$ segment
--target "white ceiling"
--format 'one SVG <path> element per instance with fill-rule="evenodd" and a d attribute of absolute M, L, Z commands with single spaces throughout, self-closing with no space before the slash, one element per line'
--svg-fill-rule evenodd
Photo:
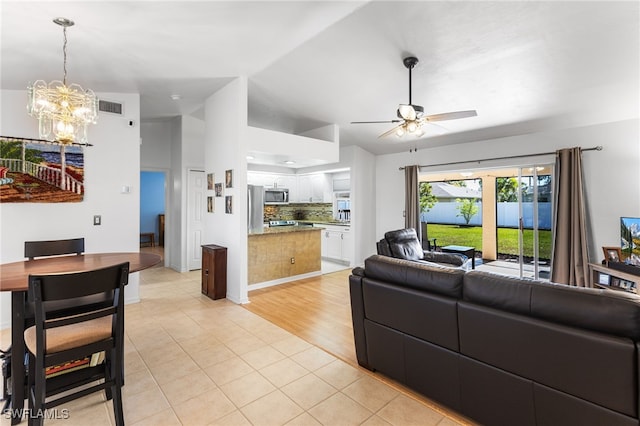
<path fill-rule="evenodd" d="M 562 128 L 638 118 L 640 99 L 640 5 L 639 1 L 613 2 L 546 2 L 324 1 L 138 1 L 31 2 L 1 0 L 1 89 L 24 89 L 30 81 L 62 79 L 62 31 L 51 19 L 62 15 L 77 22 L 68 32 L 68 81 L 99 92 L 140 92 L 142 120 L 161 119 L 182 114 L 200 115 L 203 100 L 239 74 L 249 78 L 250 125 L 297 133 L 332 123 L 339 124 L 341 145 L 359 145 L 368 151 L 381 154 Z M 444 136 L 428 131 L 423 139 L 376 138 L 392 124 L 349 124 L 353 121 L 393 120 L 398 103 L 408 103 L 408 72 L 401 60 L 410 54 L 421 60 L 413 72 L 413 103 L 424 106 L 426 114 L 475 109 L 479 116 L 440 123 L 449 130 Z M 182 97 L 177 101 L 170 99 L 175 93 Z"/>

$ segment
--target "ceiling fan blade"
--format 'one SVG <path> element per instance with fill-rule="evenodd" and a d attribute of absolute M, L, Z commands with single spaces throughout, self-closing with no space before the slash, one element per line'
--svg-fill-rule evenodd
<path fill-rule="evenodd" d="M 403 118 L 403 119 L 408 121 L 412 121 L 416 119 L 416 112 L 413 106 L 413 105 L 404 104 L 400 104 L 398 108 L 398 115 Z"/>
<path fill-rule="evenodd" d="M 477 112 L 474 110 L 469 110 L 465 111 L 460 111 L 444 113 L 427 116 L 423 119 L 429 122 L 437 121 L 441 121 L 465 118 L 477 116 Z"/>
<path fill-rule="evenodd" d="M 395 119 L 394 120 L 378 121 L 356 121 L 349 123 L 352 124 L 366 124 L 385 123 L 398 123 L 402 121 L 403 120 L 399 120 Z"/>
<path fill-rule="evenodd" d="M 426 120 L 422 122 L 423 124 L 423 128 L 428 127 L 434 130 L 434 132 L 438 134 L 438 135 L 442 135 L 448 133 L 449 131 L 450 130 L 440 125 L 439 125 Z"/>
<path fill-rule="evenodd" d="M 404 123 L 399 125 L 398 125 L 387 131 L 378 136 L 378 138 L 382 138 L 387 136 L 393 133 L 395 133 L 398 128 L 402 127 Z"/>

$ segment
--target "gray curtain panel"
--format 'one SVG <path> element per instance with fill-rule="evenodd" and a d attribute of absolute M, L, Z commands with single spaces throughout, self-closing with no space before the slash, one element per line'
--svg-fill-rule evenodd
<path fill-rule="evenodd" d="M 588 269 L 588 245 L 586 227 L 587 220 L 586 214 L 581 156 L 581 151 L 579 147 L 558 150 L 556 153 L 553 234 L 553 241 L 551 278 L 552 282 L 584 287 L 591 287 Z"/>
<path fill-rule="evenodd" d="M 411 228 L 415 229 L 419 240 L 421 241 L 420 210 L 419 203 L 419 185 L 418 176 L 419 166 L 415 165 L 410 166 L 406 166 L 404 170 L 405 172 L 405 228 Z"/>

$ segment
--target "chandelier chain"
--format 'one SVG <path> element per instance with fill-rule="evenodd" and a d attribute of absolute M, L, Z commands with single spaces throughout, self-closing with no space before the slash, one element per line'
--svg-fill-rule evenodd
<path fill-rule="evenodd" d="M 63 84 L 66 85 L 67 69 L 66 64 L 67 66 L 67 34 L 66 30 L 67 30 L 66 26 L 63 26 Z"/>

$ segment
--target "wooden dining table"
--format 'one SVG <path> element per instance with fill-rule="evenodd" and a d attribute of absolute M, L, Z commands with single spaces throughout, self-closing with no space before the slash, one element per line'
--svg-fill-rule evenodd
<path fill-rule="evenodd" d="M 141 271 L 160 263 L 161 256 L 150 253 L 124 252 L 116 253 L 90 253 L 86 254 L 51 257 L 0 264 L 0 291 L 10 291 L 12 296 L 11 309 L 11 406 L 11 424 L 15 425 L 22 420 L 25 396 L 24 391 L 25 368 L 24 363 L 25 345 L 23 336 L 26 322 L 25 309 L 27 298 L 29 275 L 60 273 L 84 272 L 124 263 L 129 261 L 130 273 Z"/>

